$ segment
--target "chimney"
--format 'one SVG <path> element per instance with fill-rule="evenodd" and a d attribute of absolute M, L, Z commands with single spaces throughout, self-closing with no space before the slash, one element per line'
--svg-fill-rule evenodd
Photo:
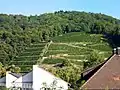
<path fill-rule="evenodd" d="M 117 54 L 120 55 L 120 47 L 117 47 Z"/>
<path fill-rule="evenodd" d="M 113 54 L 117 54 L 117 51 L 115 47 L 113 50 Z"/>

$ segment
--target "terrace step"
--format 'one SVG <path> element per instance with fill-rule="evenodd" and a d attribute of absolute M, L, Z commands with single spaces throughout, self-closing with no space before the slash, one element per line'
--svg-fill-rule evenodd
<path fill-rule="evenodd" d="M 35 55 L 31 56 L 18 56 L 21 57 L 34 57 L 32 58 L 36 57 L 39 57 L 39 55 Z"/>
<path fill-rule="evenodd" d="M 40 58 L 41 53 L 42 53 L 44 48 L 47 43 L 48 42 L 43 42 L 39 43 L 34 43 L 29 46 L 27 46 L 23 52 L 22 51 L 20 55 L 19 53 L 19 55 L 15 57 L 14 61 L 9 62 L 12 64 L 16 64 L 14 65 L 18 66 L 24 71 L 32 69 L 32 65 L 36 64 L 37 63 L 39 58 Z"/>
<path fill-rule="evenodd" d="M 43 43 L 39 44 L 32 44 L 29 46 L 41 46 L 46 45 L 46 43 Z"/>
<path fill-rule="evenodd" d="M 33 49 L 43 49 L 45 47 L 27 47 L 26 50 Z"/>
<path fill-rule="evenodd" d="M 19 55 L 22 56 L 26 56 L 37 55 L 41 55 L 39 54 L 43 52 L 40 51 L 34 51 L 30 52 L 24 52 Z"/>
<path fill-rule="evenodd" d="M 11 63 L 15 65 L 19 65 L 21 62 L 21 65 L 32 65 L 37 63 L 37 61 L 18 61 L 14 62 L 16 61 L 11 61 Z"/>
<path fill-rule="evenodd" d="M 39 58 L 40 57 L 17 57 L 15 61 L 18 60 L 16 61 L 21 60 L 35 60 Z"/>

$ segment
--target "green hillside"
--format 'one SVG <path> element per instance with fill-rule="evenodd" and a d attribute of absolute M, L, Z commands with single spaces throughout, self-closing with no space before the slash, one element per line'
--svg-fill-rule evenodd
<path fill-rule="evenodd" d="M 106 41 L 102 34 L 91 34 L 80 32 L 71 32 L 73 33 L 69 33 L 54 37 L 55 38 L 51 38 L 52 43 L 49 42 L 46 42 L 34 43 L 28 46 L 18 55 L 11 61 L 10 60 L 10 64 L 16 65 L 16 66 L 20 67 L 22 71 L 27 71 L 31 70 L 32 66 L 32 65 L 36 64 L 40 64 L 41 63 L 45 65 L 51 65 L 55 64 L 62 63 L 66 60 L 68 60 L 72 62 L 74 64 L 79 67 L 85 62 L 89 61 L 87 57 L 89 56 L 91 52 L 96 51 L 98 52 L 98 55 L 103 55 L 104 57 L 103 61 L 104 60 L 110 56 L 111 54 L 112 49 Z M 48 48 L 48 44 L 50 43 L 50 45 Z M 47 48 L 49 49 L 46 49 Z"/>
<path fill-rule="evenodd" d="M 100 13 L 90 13 L 74 11 L 64 11 L 60 10 L 62 11 L 57 11 L 53 13 L 47 13 L 39 15 L 32 16 L 14 15 L 0 14 L 0 66 L 0 70 L 2 70 L 0 73 L 0 77 L 3 77 L 5 75 L 6 71 L 14 71 L 12 72 L 19 71 L 20 73 L 20 69 L 21 67 L 21 71 L 27 71 L 31 70 L 33 64 L 39 64 L 42 66 L 47 67 L 47 65 L 49 70 L 52 66 L 51 72 L 57 74 L 57 76 L 68 82 L 74 84 L 72 83 L 76 84 L 76 81 L 81 78 L 80 77 L 81 72 L 87 68 L 91 67 L 98 64 L 102 62 L 112 54 L 112 48 L 119 46 L 120 46 L 120 20 Z M 62 63 L 63 67 L 58 67 L 56 68 L 52 67 L 59 63 Z"/>
<path fill-rule="evenodd" d="M 97 65 L 101 63 L 111 56 L 112 54 L 112 48 L 107 41 L 107 39 L 103 37 L 105 36 L 101 34 L 92 34 L 81 32 L 73 32 L 69 33 L 61 35 L 51 38 L 52 42 L 49 47 L 46 53 L 43 55 L 41 67 L 42 66 L 57 76 L 70 83 L 74 86 L 75 86 L 76 90 L 84 83 L 84 80 L 81 80 L 81 73 L 86 69 Z M 63 66 L 59 66 L 60 65 L 64 65 Z M 57 66 L 55 65 L 59 65 Z M 77 82 L 78 81 L 80 82 Z"/>
<path fill-rule="evenodd" d="M 91 52 L 96 51 L 98 52 L 98 54 L 104 55 L 104 59 L 108 58 L 111 54 L 112 49 L 106 41 L 106 39 L 102 37 L 104 36 L 101 34 L 89 34 L 78 32 L 72 32 L 74 33 L 69 33 L 62 35 L 52 38 L 53 43 L 50 46 L 47 52 L 44 56 L 45 58 L 43 62 L 45 64 L 52 64 L 61 63 L 65 60 L 69 60 L 79 65 L 81 62 L 86 61 L 87 61 L 87 54 L 88 56 Z"/>
<path fill-rule="evenodd" d="M 45 13 L 40 15 L 30 16 L 18 15 L 14 15 L 0 14 L 0 62 L 4 65 L 8 64 L 11 60 L 12 62 L 14 58 L 24 51 L 27 46 L 28 48 L 30 44 L 35 43 L 33 42 L 39 43 L 43 41 L 48 41 L 53 37 L 57 37 L 52 41 L 56 41 L 56 43 L 58 39 L 59 43 L 61 40 L 63 44 L 63 40 L 58 37 L 55 36 L 57 36 L 72 32 L 84 32 L 98 34 L 105 34 L 110 40 L 111 46 L 115 47 L 118 46 L 119 46 L 120 24 L 120 20 L 100 13 L 90 13 L 75 11 L 64 11 L 60 10 L 53 13 Z M 84 37 L 84 36 L 78 40 L 77 37 L 80 37 L 76 35 L 72 39 L 73 35 L 70 40 L 66 38 L 63 39 L 65 40 L 74 42 L 83 41 L 81 40 L 87 41 L 92 40 L 91 42 L 96 39 Z M 83 37 L 87 39 L 82 39 Z M 113 37 L 116 36 L 117 34 L 117 37 Z M 78 46 L 80 45 L 79 43 Z"/>
<path fill-rule="evenodd" d="M 47 43 L 48 42 L 42 42 L 38 43 L 34 43 L 29 46 L 25 48 L 26 49 L 19 54 L 19 55 L 14 58 L 14 60 L 13 60 L 9 63 L 17 66 L 20 67 L 22 71 L 30 71 L 32 68 L 32 66 L 38 63 L 38 59 L 42 57 L 42 55 L 40 54 L 42 54 L 45 47 Z"/>

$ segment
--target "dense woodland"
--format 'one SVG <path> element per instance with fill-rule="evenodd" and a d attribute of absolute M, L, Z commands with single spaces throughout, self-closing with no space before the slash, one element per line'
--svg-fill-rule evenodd
<path fill-rule="evenodd" d="M 110 43 L 112 47 L 116 47 L 114 46 L 119 45 L 118 40 L 115 39 L 118 38 L 120 34 L 120 20 L 114 18 L 110 16 L 105 15 L 100 13 L 90 13 L 74 11 L 61 11 L 63 10 L 52 13 L 47 13 L 39 15 L 31 16 L 16 15 L 12 15 L 0 14 L 0 63 L 1 61 L 0 68 L 2 70 L 4 70 L 3 68 L 5 65 L 6 69 L 4 69 L 7 70 L 11 69 L 9 65 L 9 62 L 14 59 L 14 57 L 24 50 L 26 46 L 28 46 L 32 43 L 34 43 L 44 41 L 49 41 L 51 38 L 52 37 L 67 33 L 72 32 L 82 32 L 98 34 L 104 34 L 107 39 L 108 37 L 108 42 Z M 15 66 L 11 66 L 13 70 L 14 67 Z"/>

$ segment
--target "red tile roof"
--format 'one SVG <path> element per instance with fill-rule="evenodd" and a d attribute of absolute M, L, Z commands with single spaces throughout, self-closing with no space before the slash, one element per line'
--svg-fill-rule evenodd
<path fill-rule="evenodd" d="M 120 56 L 115 54 L 116 55 L 114 55 L 99 69 L 92 77 L 91 76 L 89 80 L 88 78 L 88 81 L 84 84 L 83 85 L 81 88 L 82 89 L 107 89 L 105 88 L 112 89 L 120 89 Z"/>

